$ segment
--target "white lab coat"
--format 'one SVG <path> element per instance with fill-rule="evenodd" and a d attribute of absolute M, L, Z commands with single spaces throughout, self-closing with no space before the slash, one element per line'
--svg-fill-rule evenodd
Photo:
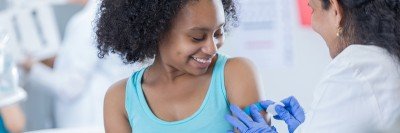
<path fill-rule="evenodd" d="M 136 69 L 141 66 L 124 65 L 118 56 L 112 55 L 102 60 L 97 57 L 97 50 L 94 38 L 94 22 L 97 6 L 96 0 L 91 0 L 82 10 L 72 17 L 67 25 L 65 37 L 58 54 L 53 69 L 47 67 L 42 64 L 35 64 L 32 68 L 29 76 L 31 81 L 47 86 L 46 88 L 54 94 L 56 99 L 55 104 L 55 115 L 56 127 L 60 128 L 73 127 L 103 127 L 103 102 L 105 93 L 109 86 L 116 81 L 127 77 Z"/>
<path fill-rule="evenodd" d="M 399 127 L 400 113 L 400 66 L 396 58 L 393 58 L 386 50 L 376 46 L 356 45 L 351 45 L 342 52 L 329 64 L 323 77 L 314 93 L 314 98 L 310 112 L 306 112 L 306 119 L 304 124 L 295 132 L 310 133 L 352 133 L 385 132 L 400 132 L 400 130 L 393 129 Z M 387 131 L 391 127 L 393 130 Z"/>

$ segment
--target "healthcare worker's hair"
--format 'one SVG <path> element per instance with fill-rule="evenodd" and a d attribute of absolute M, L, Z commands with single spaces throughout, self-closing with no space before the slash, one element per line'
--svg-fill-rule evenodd
<path fill-rule="evenodd" d="M 341 23 L 343 29 L 342 34 L 342 40 L 345 44 L 343 45 L 358 44 L 373 45 L 381 47 L 385 49 L 390 53 L 396 57 L 400 62 L 400 0 L 337 0 L 341 6 L 343 11 L 344 17 Z M 331 5 L 330 0 L 322 0 L 322 7 L 327 10 Z"/>
<path fill-rule="evenodd" d="M 190 2 L 195 2 L 199 0 L 103 0 L 101 4 L 98 16 L 96 29 L 97 41 L 98 42 L 97 47 L 99 50 L 98 56 L 101 58 L 110 53 L 115 53 L 119 54 L 125 63 L 143 62 L 147 59 L 153 59 L 158 52 L 158 47 L 160 40 L 164 37 L 171 27 L 173 19 L 177 16 L 178 12 Z M 226 31 L 237 25 L 238 18 L 236 8 L 237 10 L 236 0 L 222 0 L 225 16 L 226 23 L 224 29 Z"/>

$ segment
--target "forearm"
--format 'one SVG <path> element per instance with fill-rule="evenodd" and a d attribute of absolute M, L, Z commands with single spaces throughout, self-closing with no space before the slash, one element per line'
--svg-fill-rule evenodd
<path fill-rule="evenodd" d="M 67 101 L 70 99 L 74 99 L 86 86 L 88 81 L 88 76 L 89 72 L 80 71 L 71 69 L 71 70 L 64 70 L 66 71 L 52 69 L 45 65 L 40 63 L 37 63 L 32 67 L 31 71 L 28 76 L 28 80 L 34 83 L 39 84 L 45 86 L 43 88 L 55 95 L 61 99 L 63 99 Z"/>
<path fill-rule="evenodd" d="M 49 67 L 52 68 L 54 67 L 55 59 L 56 61 L 56 56 L 55 56 L 48 58 L 40 61 L 40 62 Z"/>
<path fill-rule="evenodd" d="M 9 132 L 13 133 L 22 132 L 25 126 L 26 119 L 25 118 L 24 114 L 21 109 L 18 105 L 12 105 L 1 108 L 0 111 L 1 115 L 3 118 L 5 126 Z"/>

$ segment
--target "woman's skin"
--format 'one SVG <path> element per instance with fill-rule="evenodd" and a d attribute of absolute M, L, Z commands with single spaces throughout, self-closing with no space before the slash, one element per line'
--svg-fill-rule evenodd
<path fill-rule="evenodd" d="M 334 0 L 331 1 L 332 3 L 331 7 L 327 10 L 323 9 L 321 0 L 309 0 L 309 5 L 312 9 L 312 18 L 311 16 L 312 27 L 315 31 L 321 35 L 327 44 L 330 54 L 331 58 L 335 58 L 346 46 L 344 46 L 340 39 L 340 36 L 337 36 L 338 32 L 340 35 L 339 27 L 340 27 L 343 15 L 343 11 L 341 9 L 338 4 L 338 1 Z"/>
<path fill-rule="evenodd" d="M 171 29 L 161 41 L 159 45 L 159 53 L 155 58 L 154 63 L 145 72 L 143 76 L 142 85 L 147 102 L 153 113 L 159 118 L 166 121 L 175 121 L 184 119 L 196 112 L 202 103 L 207 92 L 211 77 L 214 64 L 217 59 L 217 51 L 222 46 L 224 38 L 223 26 L 225 22 L 224 12 L 221 1 L 217 0 L 201 0 L 197 1 L 189 2 L 178 14 L 172 23 Z M 225 69 L 225 85 L 229 102 L 244 107 L 258 101 L 259 97 L 258 91 L 259 87 L 259 83 L 252 64 L 248 60 L 241 58 L 230 58 L 226 64 Z M 104 115 L 106 132 L 131 132 L 131 128 L 128 121 L 124 105 L 125 95 L 125 87 L 127 79 L 124 79 L 111 86 L 105 97 Z"/>

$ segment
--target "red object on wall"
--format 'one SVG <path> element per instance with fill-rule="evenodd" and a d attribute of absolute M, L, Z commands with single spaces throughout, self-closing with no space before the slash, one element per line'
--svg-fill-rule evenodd
<path fill-rule="evenodd" d="M 298 9 L 300 18 L 301 25 L 305 27 L 310 27 L 311 25 L 311 14 L 312 10 L 308 5 L 308 0 L 297 0 Z"/>

